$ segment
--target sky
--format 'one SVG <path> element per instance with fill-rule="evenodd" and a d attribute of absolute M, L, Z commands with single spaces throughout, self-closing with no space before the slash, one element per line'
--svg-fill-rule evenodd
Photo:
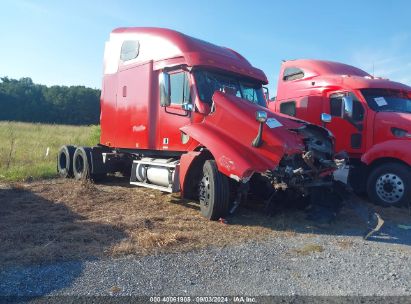
<path fill-rule="evenodd" d="M 367 1 L 321 1 L 317 0 L 303 1 L 247 1 L 243 0 L 173 1 L 102 1 L 84 0 L 58 1 L 0 0 L 0 75 L 12 78 L 31 77 L 34 82 L 49 85 L 83 85 L 96 88 L 101 87 L 104 44 L 113 28 L 128 26 L 149 26 L 170 28 L 207 41 L 234 49 L 248 59 L 252 64 L 265 72 L 270 82 L 269 89 L 275 93 L 279 70 L 282 60 L 308 58 L 338 61 L 359 67 L 372 74 L 411 85 L 411 1 Z"/>

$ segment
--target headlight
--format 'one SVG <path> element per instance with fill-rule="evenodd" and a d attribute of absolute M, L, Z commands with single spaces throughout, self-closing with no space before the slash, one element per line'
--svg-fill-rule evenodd
<path fill-rule="evenodd" d="M 410 133 L 406 130 L 398 128 L 393 127 L 392 129 L 391 127 L 391 131 L 394 136 L 399 138 L 403 138 L 405 137 L 407 138 L 411 138 L 411 133 Z"/>

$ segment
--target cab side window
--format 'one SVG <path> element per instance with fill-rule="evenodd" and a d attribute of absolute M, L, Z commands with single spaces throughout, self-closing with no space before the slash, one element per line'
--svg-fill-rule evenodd
<path fill-rule="evenodd" d="M 364 109 L 362 105 L 358 100 L 354 100 L 353 105 L 353 120 L 358 122 L 363 121 L 364 117 Z"/>
<path fill-rule="evenodd" d="M 128 61 L 137 58 L 139 54 L 139 48 L 140 46 L 139 41 L 135 40 L 128 40 L 124 41 L 121 48 L 120 59 L 123 61 Z"/>
<path fill-rule="evenodd" d="M 178 72 L 170 75 L 171 98 L 171 104 L 175 104 L 180 105 L 191 102 L 190 101 L 190 87 L 189 83 L 188 74 L 187 72 Z"/>
<path fill-rule="evenodd" d="M 330 114 L 333 116 L 339 117 L 343 117 L 343 106 L 342 99 L 344 95 L 345 94 L 335 94 L 330 96 Z M 364 109 L 360 101 L 358 101 L 358 100 L 354 94 L 350 93 L 349 92 L 350 95 L 353 99 L 353 115 L 352 120 L 356 122 L 361 122 L 364 118 Z"/>
<path fill-rule="evenodd" d="M 332 95 L 330 98 L 330 115 L 338 117 L 342 117 L 342 99 L 343 95 Z"/>
<path fill-rule="evenodd" d="M 287 115 L 296 117 L 296 105 L 295 101 L 287 101 L 289 102 L 284 102 L 280 104 L 280 112 Z"/>
<path fill-rule="evenodd" d="M 285 68 L 283 75 L 283 81 L 290 81 L 300 79 L 304 77 L 304 71 L 299 68 L 295 67 Z"/>

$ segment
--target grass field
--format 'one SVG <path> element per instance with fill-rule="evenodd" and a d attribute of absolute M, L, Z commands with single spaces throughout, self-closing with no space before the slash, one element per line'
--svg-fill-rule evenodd
<path fill-rule="evenodd" d="M 7 122 L 0 122 L 0 180 L 7 181 L 20 181 L 36 179 L 48 178 L 56 176 L 56 161 L 57 153 L 60 147 L 65 144 L 70 144 L 90 146 L 97 144 L 99 140 L 99 126 L 81 126 L 51 125 L 35 123 Z"/>

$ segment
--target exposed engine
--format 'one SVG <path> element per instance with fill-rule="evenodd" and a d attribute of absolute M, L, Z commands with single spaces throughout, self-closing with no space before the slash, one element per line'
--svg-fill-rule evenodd
<path fill-rule="evenodd" d="M 332 186 L 332 174 L 335 170 L 345 165 L 345 155 L 334 155 L 334 145 L 332 135 L 325 129 L 312 125 L 307 124 L 297 129 L 290 130 L 302 136 L 305 147 L 305 151 L 301 154 L 290 155 L 286 155 L 275 169 L 267 171 L 264 175 L 269 179 L 271 184 L 277 189 L 279 188 L 283 190 L 287 188 L 292 188 L 297 190 L 302 194 L 306 194 L 310 187 L 328 186 Z"/>

